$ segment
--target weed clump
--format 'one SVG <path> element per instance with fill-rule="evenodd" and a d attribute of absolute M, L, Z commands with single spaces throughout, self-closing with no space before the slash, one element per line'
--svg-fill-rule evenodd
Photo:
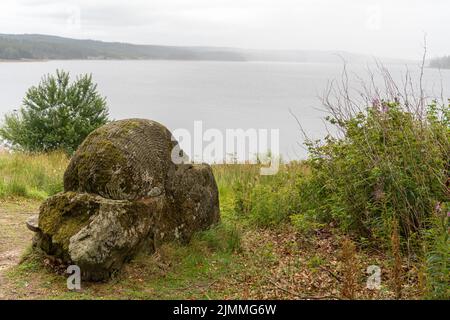
<path fill-rule="evenodd" d="M 345 238 L 342 243 L 342 247 L 340 259 L 343 267 L 342 274 L 343 272 L 342 285 L 342 296 L 348 299 L 354 299 L 357 290 L 358 284 L 358 266 L 355 261 L 356 257 L 356 247 L 354 243 L 349 239 Z"/>

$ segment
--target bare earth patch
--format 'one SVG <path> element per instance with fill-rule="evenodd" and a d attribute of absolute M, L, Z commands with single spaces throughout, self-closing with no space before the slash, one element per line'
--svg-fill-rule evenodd
<path fill-rule="evenodd" d="M 216 284 L 217 289 L 233 286 L 240 289 L 223 297 L 229 299 L 257 299 L 328 300 L 347 299 L 342 293 L 345 280 L 342 269 L 346 268 L 340 257 L 342 249 L 341 245 L 342 239 L 340 234 L 327 229 L 317 230 L 313 236 L 306 236 L 296 233 L 290 226 L 286 225 L 278 230 L 249 230 L 243 240 L 242 256 L 244 267 L 239 272 Z M 356 269 L 353 299 L 394 299 L 393 283 L 391 272 L 391 258 L 383 253 L 367 249 L 357 249 L 352 261 Z M 420 295 L 417 283 L 417 272 L 404 261 L 404 273 L 402 288 L 403 298 L 414 299 Z M 370 264 L 380 267 L 381 273 L 381 286 L 379 290 L 367 288 L 367 268 Z"/>
<path fill-rule="evenodd" d="M 32 233 L 26 228 L 25 223 L 29 216 L 33 215 L 38 211 L 39 203 L 35 201 L 27 200 L 15 200 L 0 200 L 0 224 L 1 228 L 0 237 L 0 299 L 10 298 L 4 291 L 7 286 L 4 274 L 11 266 L 17 265 L 24 251 L 31 244 Z"/>

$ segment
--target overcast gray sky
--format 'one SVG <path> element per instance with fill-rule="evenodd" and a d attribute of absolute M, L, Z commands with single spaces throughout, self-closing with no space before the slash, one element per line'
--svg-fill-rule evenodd
<path fill-rule="evenodd" d="M 39 33 L 81 38 L 149 44 L 225 46 L 248 48 L 342 50 L 379 56 L 417 59 L 421 57 L 424 33 L 427 34 L 429 56 L 450 54 L 450 0 L 265 0 L 101 0 L 97 1 L 87 0 L 60 1 L 52 0 L 0 0 L 0 33 Z"/>

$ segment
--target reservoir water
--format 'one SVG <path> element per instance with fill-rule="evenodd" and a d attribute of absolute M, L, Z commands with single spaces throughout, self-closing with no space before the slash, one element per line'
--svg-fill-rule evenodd
<path fill-rule="evenodd" d="M 339 64 L 256 62 L 203 62 L 181 61 L 108 61 L 51 61 L 29 62 L 0 62 L 0 116 L 19 107 L 26 91 L 31 85 L 37 85 L 44 74 L 53 73 L 57 69 L 63 69 L 70 72 L 73 77 L 82 73 L 91 73 L 101 94 L 106 96 L 112 119 L 117 119 L 137 117 L 153 119 L 162 123 L 172 130 L 182 128 L 193 131 L 194 121 L 202 121 L 203 129 L 213 128 L 225 131 L 225 129 L 279 129 L 280 151 L 284 159 L 304 158 L 307 152 L 301 147 L 302 137 L 296 121 L 289 110 L 295 113 L 305 130 L 313 137 L 320 138 L 327 132 L 323 122 L 324 112 L 319 98 L 330 81 L 341 77 L 343 65 Z M 425 69 L 424 81 L 428 94 L 440 96 L 442 86 L 444 97 L 450 97 L 450 70 Z M 419 71 L 418 65 L 404 65 L 398 64 L 387 66 L 395 79 L 401 82 L 407 67 L 414 78 L 418 79 Z M 350 77 L 354 74 L 363 78 L 368 77 L 366 65 L 348 64 Z"/>

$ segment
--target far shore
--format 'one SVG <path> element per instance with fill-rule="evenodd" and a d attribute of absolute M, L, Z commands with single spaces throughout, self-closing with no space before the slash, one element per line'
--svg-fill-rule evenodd
<path fill-rule="evenodd" d="M 239 62 L 262 63 L 284 63 L 307 64 L 334 64 L 337 62 L 331 61 L 326 61 L 322 62 L 318 61 L 305 61 L 263 60 L 256 59 L 254 60 L 227 60 L 205 59 L 162 59 L 134 58 L 136 59 L 128 58 L 92 58 L 60 59 L 8 59 L 0 58 L 0 63 L 37 62 L 65 61 L 162 61 L 185 62 Z M 393 64 L 405 64 L 406 61 L 400 62 L 390 62 Z M 406 63 L 407 64 L 412 64 L 417 62 L 415 61 L 410 61 Z M 432 66 L 426 65 L 425 68 L 433 68 Z M 354 63 L 360 63 L 359 61 Z"/>
<path fill-rule="evenodd" d="M 50 60 L 46 59 L 0 59 L 0 63 L 3 62 L 46 62 Z"/>

